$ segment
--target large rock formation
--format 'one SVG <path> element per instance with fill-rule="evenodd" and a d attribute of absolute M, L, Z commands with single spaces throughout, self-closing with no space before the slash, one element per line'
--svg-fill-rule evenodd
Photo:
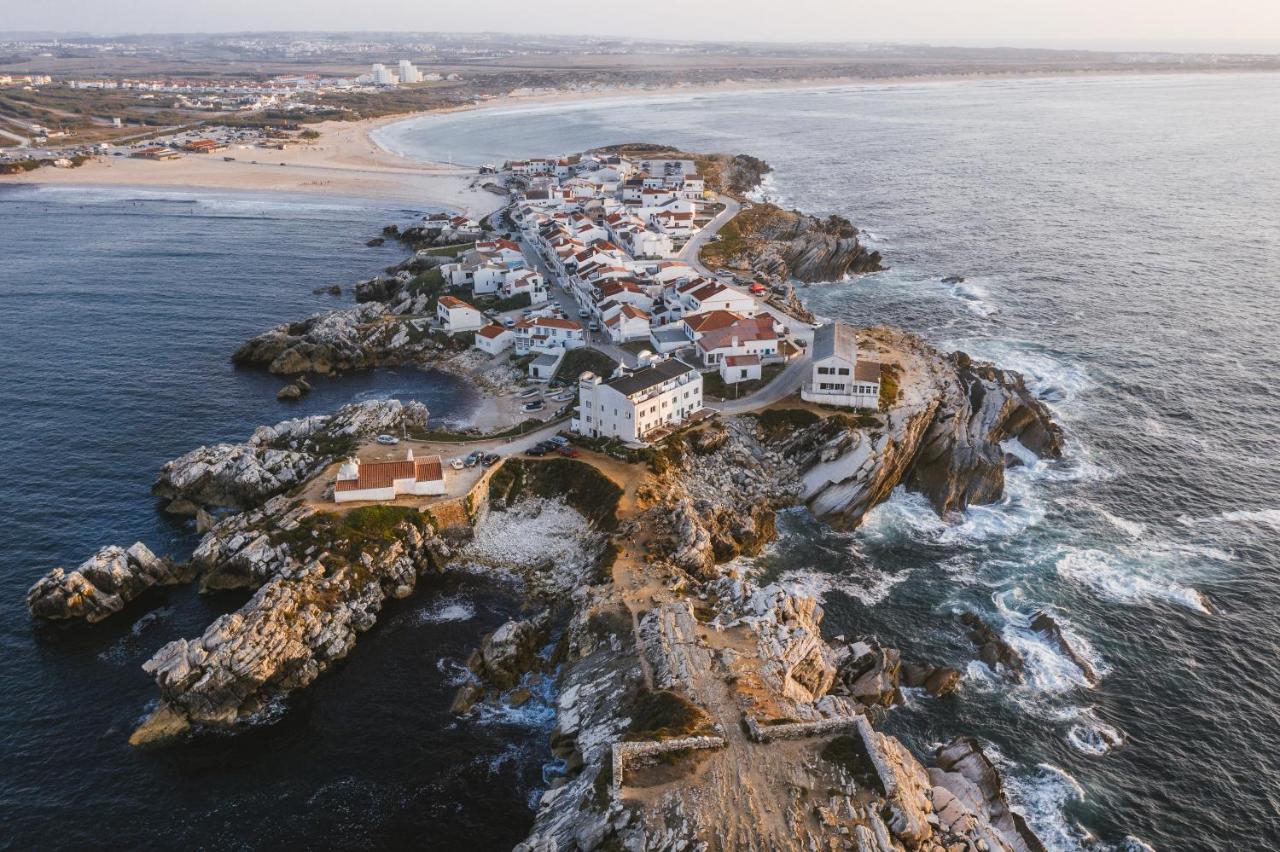
<path fill-rule="evenodd" d="M 252 721 L 294 690 L 304 687 L 350 651 L 360 633 L 372 627 L 386 598 L 410 595 L 421 572 L 437 568 L 449 551 L 418 512 L 408 509 L 377 507 L 341 515 L 310 515 L 304 528 L 286 536 L 288 544 L 275 573 L 240 610 L 216 619 L 197 640 L 178 639 L 163 646 L 142 668 L 155 678 L 163 702 L 129 740 L 142 746 L 166 739 L 193 726 L 224 728 Z"/>
<path fill-rule="evenodd" d="M 855 528 L 870 509 L 887 498 L 899 484 L 926 496 L 940 514 L 967 509 L 969 505 L 993 502 L 1003 495 L 1007 442 L 1018 441 L 1027 452 L 1047 459 L 1061 456 L 1063 435 L 1044 403 L 1034 397 L 1019 374 L 976 363 L 961 352 L 945 357 L 914 335 L 887 329 L 873 329 L 864 337 L 887 367 L 884 382 L 897 395 L 871 426 L 833 430 L 834 417 L 785 437 L 780 444 L 805 467 L 803 499 L 819 518 L 839 528 Z"/>
<path fill-rule="evenodd" d="M 384 433 L 398 434 L 405 428 L 426 428 L 429 410 L 419 402 L 403 403 L 397 400 L 377 400 L 344 406 L 331 416 L 316 416 L 283 421 L 273 426 L 259 427 L 246 443 L 202 446 L 163 466 L 151 492 L 169 501 L 169 512 L 194 515 L 198 507 L 244 510 L 258 505 L 267 499 L 300 484 L 332 460 L 354 449 L 360 440 Z"/>
<path fill-rule="evenodd" d="M 54 568 L 32 586 L 27 595 L 27 606 L 33 616 L 49 620 L 83 619 L 90 623 L 98 622 L 124 608 L 126 604 L 154 586 L 178 584 L 189 579 L 191 574 L 184 566 L 175 566 L 170 560 L 159 558 L 141 541 L 126 549 L 118 546 L 105 546 L 69 574 L 62 567 Z"/>
<path fill-rule="evenodd" d="M 707 244 L 701 258 L 708 266 L 726 266 L 775 283 L 796 279 L 803 282 L 826 282 L 842 280 L 846 275 L 881 270 L 879 253 L 867 250 L 860 241 L 858 229 L 842 217 L 831 215 L 824 219 L 796 211 L 787 211 L 769 203 L 757 203 L 745 207 L 723 230 L 720 241 Z"/>

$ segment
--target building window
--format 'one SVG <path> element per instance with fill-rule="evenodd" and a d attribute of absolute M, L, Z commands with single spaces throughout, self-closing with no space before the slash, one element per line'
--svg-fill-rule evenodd
<path fill-rule="evenodd" d="M 849 375 L 850 372 L 848 368 L 838 368 L 838 375 L 845 376 Z"/>

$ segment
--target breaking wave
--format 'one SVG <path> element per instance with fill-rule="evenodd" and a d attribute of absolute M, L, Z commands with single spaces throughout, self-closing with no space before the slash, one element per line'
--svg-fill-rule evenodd
<path fill-rule="evenodd" d="M 1163 577 L 1155 578 L 1148 576 L 1136 565 L 1117 565 L 1117 560 L 1102 551 L 1094 549 L 1072 549 L 1057 560 L 1055 567 L 1058 575 L 1074 583 L 1088 587 L 1100 596 L 1112 601 L 1129 604 L 1142 603 L 1153 600 L 1166 600 L 1205 614 L 1212 613 L 1208 598 L 1197 590 Z"/>

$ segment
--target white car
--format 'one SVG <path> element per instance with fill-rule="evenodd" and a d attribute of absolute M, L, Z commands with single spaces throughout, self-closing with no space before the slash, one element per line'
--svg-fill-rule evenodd
<path fill-rule="evenodd" d="M 456 457 L 450 461 L 450 465 L 452 469 L 457 470 L 462 470 L 465 468 L 465 464 L 464 460 L 460 457 Z"/>
<path fill-rule="evenodd" d="M 380 434 L 375 439 L 377 443 L 384 445 L 395 445 L 399 443 L 400 439 L 392 435 L 386 434 Z"/>

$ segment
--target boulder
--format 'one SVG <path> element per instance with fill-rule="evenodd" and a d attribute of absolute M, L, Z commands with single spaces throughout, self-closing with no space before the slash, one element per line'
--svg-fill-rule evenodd
<path fill-rule="evenodd" d="M 127 549 L 117 546 L 105 546 L 73 571 L 67 572 L 62 567 L 54 568 L 32 586 L 26 597 L 28 609 L 34 617 L 50 620 L 83 619 L 90 623 L 95 623 L 124 608 L 126 604 L 153 586 L 178 584 L 190 579 L 191 573 L 186 566 L 175 566 L 170 560 L 159 558 L 140 541 Z"/>

